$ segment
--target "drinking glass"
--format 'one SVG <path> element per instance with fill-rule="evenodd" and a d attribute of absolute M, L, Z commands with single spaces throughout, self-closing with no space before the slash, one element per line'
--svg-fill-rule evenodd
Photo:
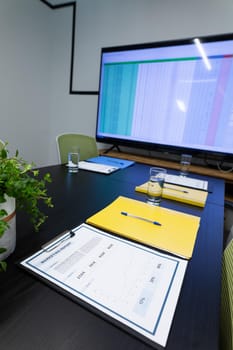
<path fill-rule="evenodd" d="M 183 176 L 184 177 L 188 175 L 189 170 L 191 162 L 192 156 L 192 155 L 187 154 L 183 154 L 181 155 L 180 166 L 180 176 Z"/>
<path fill-rule="evenodd" d="M 74 152 L 69 152 L 68 155 L 68 162 L 67 164 L 68 168 L 68 172 L 71 173 L 77 173 L 78 171 L 79 166 L 79 162 L 80 156 L 78 151 Z"/>
<path fill-rule="evenodd" d="M 161 201 L 162 197 L 162 193 L 166 174 L 166 169 L 162 168 L 152 167 L 151 169 L 150 167 L 150 172 L 147 190 L 147 203 L 154 205 L 159 205 Z"/>

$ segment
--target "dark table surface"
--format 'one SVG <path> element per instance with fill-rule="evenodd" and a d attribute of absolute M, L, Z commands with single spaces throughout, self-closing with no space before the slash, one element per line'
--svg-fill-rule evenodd
<path fill-rule="evenodd" d="M 7 273 L 0 273 L 0 341 L 1 349 L 44 350 L 78 350 L 105 350 L 124 349 L 141 350 L 152 349 L 143 340 L 131 335 L 126 331 L 105 320 L 82 305 L 61 294 L 18 267 L 17 262 L 37 250 L 45 243 L 66 229 L 72 228 L 82 223 L 91 215 L 98 211 L 121 195 L 145 201 L 145 195 L 135 192 L 135 186 L 144 182 L 148 179 L 149 165 L 136 164 L 131 167 L 116 172 L 110 175 L 103 175 L 80 170 L 77 174 L 68 174 L 65 166 L 53 166 L 39 169 L 41 174 L 50 171 L 53 181 L 48 187 L 48 192 L 53 197 L 54 209 L 42 208 L 48 215 L 48 219 L 39 232 L 34 233 L 27 216 L 22 213 L 17 213 L 17 244 L 15 252 L 7 259 L 8 266 Z M 221 286 L 221 263 L 223 236 L 224 200 L 224 181 L 219 179 L 200 177 L 208 180 L 210 192 L 204 209 L 164 199 L 161 205 L 168 208 L 200 216 L 201 222 L 194 250 L 193 256 L 188 265 L 168 340 L 166 349 L 185 350 L 193 349 L 198 350 L 217 350 L 218 346 L 220 294 Z"/>

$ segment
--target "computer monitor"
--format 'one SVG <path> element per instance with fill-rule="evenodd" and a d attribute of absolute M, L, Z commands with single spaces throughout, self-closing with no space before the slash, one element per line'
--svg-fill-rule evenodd
<path fill-rule="evenodd" d="M 142 44 L 102 48 L 101 55 L 98 106 L 96 130 L 96 137 L 97 141 L 117 146 L 121 145 L 126 146 L 144 148 L 152 150 L 182 153 L 186 152 L 198 155 L 204 154 L 231 160 L 233 159 L 233 34 L 224 34 L 219 35 Z"/>

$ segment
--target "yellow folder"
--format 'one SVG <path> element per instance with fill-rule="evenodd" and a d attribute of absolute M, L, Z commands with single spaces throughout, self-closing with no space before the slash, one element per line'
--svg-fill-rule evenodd
<path fill-rule="evenodd" d="M 144 244 L 167 251 L 176 255 L 189 259 L 191 258 L 200 222 L 200 218 L 199 217 L 152 205 L 126 197 L 120 196 L 109 205 L 86 220 L 87 223 L 97 227 L 114 233 Z M 143 219 L 152 220 L 152 222 L 146 221 Z M 154 220 L 158 224 L 152 224 Z M 132 216 L 123 215 L 127 213 Z M 158 225 L 159 222 L 162 226 Z M 133 216 L 138 216 L 139 218 Z"/>
<path fill-rule="evenodd" d="M 189 204 L 201 207 L 204 207 L 207 199 L 208 193 L 207 191 L 199 190 L 171 184 L 165 184 L 163 190 L 163 192 L 162 197 L 165 198 L 178 201 Z M 135 190 L 138 192 L 146 193 L 148 184 L 147 182 L 139 186 L 136 186 Z"/>

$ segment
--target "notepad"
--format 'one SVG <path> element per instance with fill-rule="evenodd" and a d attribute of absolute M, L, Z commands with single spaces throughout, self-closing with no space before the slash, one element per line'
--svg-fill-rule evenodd
<path fill-rule="evenodd" d="M 80 161 L 79 164 L 79 169 L 84 170 L 96 172 L 106 174 L 110 174 L 113 172 L 118 170 L 119 168 L 115 166 L 105 165 L 103 164 L 93 163 L 86 161 Z"/>
<path fill-rule="evenodd" d="M 122 196 L 121 196 L 106 207 L 86 220 L 87 223 L 97 227 L 122 236 L 137 242 L 175 254 L 175 255 L 190 259 L 192 255 L 198 230 L 199 229 L 200 219 L 199 217 L 160 207 L 161 206 L 153 206 L 149 204 Z M 151 220 L 155 220 L 161 224 L 161 226 L 152 224 L 152 223 L 137 219 L 133 217 L 127 216 L 121 214 L 122 211 Z"/>
<path fill-rule="evenodd" d="M 162 196 L 164 198 L 173 200 L 201 207 L 205 206 L 208 194 L 208 192 L 191 188 L 169 184 L 165 183 L 164 186 Z M 135 191 L 143 193 L 147 193 L 147 190 L 148 182 L 147 182 L 135 187 Z"/>

